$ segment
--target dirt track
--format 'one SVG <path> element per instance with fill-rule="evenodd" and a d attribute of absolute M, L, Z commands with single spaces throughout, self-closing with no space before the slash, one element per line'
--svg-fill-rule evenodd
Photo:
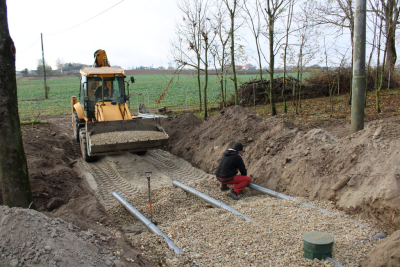
<path fill-rule="evenodd" d="M 253 262 L 254 266 L 260 266 L 259 260 L 266 262 L 272 256 L 287 263 L 296 262 L 295 266 L 304 265 L 322 266 L 322 263 L 303 260 L 301 254 L 301 238 L 294 242 L 294 246 L 279 250 L 282 243 L 292 244 L 292 240 L 283 241 L 275 245 L 264 240 L 279 241 L 283 235 L 295 237 L 300 231 L 323 230 L 334 233 L 338 241 L 333 256 L 346 265 L 378 266 L 398 262 L 400 257 L 397 243 L 400 237 L 397 225 L 399 218 L 395 208 L 399 190 L 392 186 L 389 195 L 380 195 L 396 177 L 398 162 L 397 119 L 391 119 L 391 123 L 379 122 L 366 127 L 365 131 L 350 137 L 345 125 L 328 130 L 336 133 L 334 137 L 322 130 L 304 131 L 278 119 L 261 120 L 240 107 L 232 107 L 218 114 L 205 123 L 189 114 L 176 119 L 167 119 L 163 125 L 172 139 L 167 149 L 192 163 L 164 151 L 152 151 L 144 156 L 129 154 L 104 157 L 95 163 L 88 164 L 81 161 L 78 146 L 72 139 L 71 116 L 48 117 L 49 124 L 23 127 L 24 141 L 35 202 L 39 210 L 51 217 L 59 217 L 74 224 L 73 232 L 92 231 L 96 234 L 83 234 L 86 246 L 99 253 L 104 253 L 108 266 L 149 266 L 162 263 L 168 266 L 184 266 L 196 262 L 200 265 L 230 263 L 233 257 L 245 265 Z M 333 211 L 336 215 L 325 223 L 323 215 L 302 209 L 295 203 L 283 203 L 265 196 L 257 196 L 249 190 L 244 191 L 247 198 L 236 203 L 219 192 L 213 176 L 204 172 L 212 173 L 223 151 L 231 144 L 232 140 L 241 140 L 246 146 L 244 158 L 255 183 L 309 201 L 315 200 L 316 205 Z M 148 217 L 146 170 L 152 170 L 152 188 L 154 196 L 154 212 L 161 229 L 172 236 L 176 243 L 191 257 L 183 261 L 168 250 L 162 240 L 151 235 L 110 196 L 110 192 L 116 191 L 128 199 Z M 232 218 L 226 212 L 213 209 L 179 190 L 166 186 L 174 179 L 187 183 L 227 203 L 273 230 L 276 235 L 269 236 L 252 229 L 250 235 L 253 239 L 242 243 L 248 237 L 228 231 L 244 224 L 242 220 Z M 10 234 L 4 231 L 0 236 L 0 245 L 4 262 L 30 265 L 34 260 L 22 245 L 29 241 L 22 236 L 14 244 L 19 248 L 15 251 L 3 250 L 2 241 Z M 50 267 L 47 260 L 61 252 L 54 250 L 47 251 L 44 247 L 52 237 L 43 232 L 36 246 L 44 248 L 35 259 Z M 352 218 L 372 228 L 370 233 L 336 218 L 349 215 L 335 209 L 334 205 L 351 213 Z M 368 242 L 359 247 L 353 245 L 371 237 L 375 230 L 386 230 L 392 236 L 380 242 Z M 331 188 L 345 175 L 350 175 L 346 185 L 331 192 Z M 379 156 L 385 154 L 386 165 L 378 169 Z M 81 260 L 92 262 L 89 251 Z M 29 226 L 33 232 L 41 228 L 41 224 Z M 292 229 L 298 233 L 279 232 L 286 228 Z M 21 263 L 15 253 L 26 255 Z M 304 212 L 295 219 L 292 215 L 300 210 Z M 221 225 L 220 223 L 233 221 L 234 225 Z M 365 193 L 357 198 L 357 190 L 361 190 Z M 303 221 L 312 217 L 315 224 Z M 224 251 L 219 257 L 216 247 Z M 360 198 L 365 200 L 359 203 L 352 201 Z M 231 251 L 247 251 L 245 255 Z M 203 247 L 205 239 L 211 246 Z M 284 224 L 296 220 L 292 226 Z M 224 228 L 221 241 L 220 227 Z M 366 254 L 377 245 L 370 255 Z M 259 245 L 251 247 L 248 242 Z M 270 214 L 265 217 L 257 217 L 263 214 Z M 216 220 L 220 226 L 213 225 Z M 202 168 L 194 169 L 191 165 Z M 56 224 L 64 227 L 62 222 Z M 268 256 L 269 249 L 273 255 Z M 375 182 L 378 176 L 380 183 Z M 352 203 L 346 208 L 346 203 Z"/>
<path fill-rule="evenodd" d="M 145 171 L 152 171 L 151 180 L 151 188 L 155 189 L 166 186 L 170 186 L 172 180 L 182 177 L 187 181 L 192 181 L 204 178 L 205 173 L 192 167 L 189 163 L 170 154 L 161 150 L 148 151 L 146 155 L 140 156 L 135 154 L 129 153 L 107 156 L 94 163 L 83 163 L 84 167 L 81 169 L 86 171 L 86 175 L 89 179 L 94 178 L 94 183 L 89 182 L 93 189 L 100 194 L 103 203 L 107 209 L 116 204 L 116 200 L 112 195 L 113 190 L 125 198 L 127 198 L 147 189 L 148 183 L 145 175 Z"/>

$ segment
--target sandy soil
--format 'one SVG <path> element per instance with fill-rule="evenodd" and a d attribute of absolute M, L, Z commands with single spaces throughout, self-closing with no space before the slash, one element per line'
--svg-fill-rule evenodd
<path fill-rule="evenodd" d="M 45 118 L 49 123 L 23 126 L 22 130 L 25 151 L 27 158 L 33 197 L 39 212 L 21 209 L 11 209 L 1 206 L 0 217 L 0 249 L 1 253 L 0 266 L 145 266 L 153 266 L 143 258 L 139 249 L 134 248 L 127 242 L 122 230 L 109 216 L 95 193 L 90 187 L 80 167 L 81 160 L 79 144 L 72 139 L 71 116 L 58 116 Z M 0 195 L 0 205 L 3 199 Z M 15 231 L 8 231 L 11 227 Z"/>
<path fill-rule="evenodd" d="M 324 129 L 301 129 L 288 122 L 275 118 L 262 120 L 242 107 L 229 107 L 205 122 L 190 114 L 164 120 L 163 127 L 171 138 L 167 149 L 174 155 L 152 152 L 142 156 L 127 154 L 103 157 L 96 163 L 88 164 L 81 161 L 78 144 L 72 138 L 70 116 L 48 117 L 48 124 L 23 126 L 23 136 L 35 202 L 40 212 L 2 208 L 0 213 L 3 224 L 0 229 L 4 230 L 11 223 L 20 223 L 23 227 L 31 229 L 31 235 L 14 235 L 9 231 L 0 232 L 0 248 L 5 266 L 52 266 L 53 259 L 58 265 L 71 266 L 67 263 L 80 255 L 81 262 L 94 263 L 93 256 L 110 266 L 150 266 L 161 262 L 143 249 L 141 242 L 135 241 L 135 236 L 145 231 L 137 222 L 127 225 L 115 218 L 115 213 L 110 212 L 115 209 L 116 201 L 109 194 L 115 190 L 125 197 L 141 192 L 148 186 L 143 172 L 151 168 L 154 189 L 168 185 L 172 179 L 183 177 L 190 179 L 204 179 L 214 172 L 223 151 L 237 141 L 243 142 L 245 146 L 244 160 L 254 183 L 296 197 L 321 201 L 332 201 L 334 207 L 345 212 L 354 219 L 369 222 L 371 227 L 385 230 L 389 237 L 376 245 L 360 264 L 364 266 L 396 266 L 400 265 L 399 240 L 400 217 L 398 213 L 400 169 L 399 164 L 399 153 L 400 118 L 394 117 L 385 120 L 368 123 L 363 131 L 349 135 L 349 125 L 340 125 Z M 62 243 L 75 238 L 85 249 L 66 247 L 70 252 L 61 254 L 59 244 L 49 242 L 58 238 L 49 229 L 43 226 L 43 220 L 53 220 L 52 228 L 58 229 L 55 233 L 69 238 L 57 240 Z M 202 170 L 189 172 L 184 168 L 189 163 Z M 12 240 L 15 251 L 8 250 L 5 240 Z M 35 236 L 37 253 L 29 250 Z M 35 218 L 32 224 L 23 218 Z M 162 263 L 173 266 L 174 260 Z M 159 259 L 165 259 L 165 254 Z"/>

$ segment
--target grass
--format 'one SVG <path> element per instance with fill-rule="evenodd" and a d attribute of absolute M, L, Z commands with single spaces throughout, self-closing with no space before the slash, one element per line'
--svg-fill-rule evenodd
<path fill-rule="evenodd" d="M 298 114 L 296 114 L 296 108 L 291 101 L 287 103 L 288 112 L 284 113 L 284 103 L 276 103 L 278 115 L 276 116 L 292 122 L 296 125 L 305 128 L 313 128 L 321 126 L 331 126 L 346 123 L 350 123 L 351 117 L 351 107 L 349 104 L 349 94 L 343 95 L 335 96 L 332 105 L 328 97 L 302 100 L 301 108 L 298 109 Z M 382 112 L 378 113 L 376 110 L 376 103 L 375 92 L 367 92 L 367 104 L 365 110 L 365 115 L 364 122 L 400 115 L 400 88 L 396 88 L 397 89 L 383 90 L 380 94 L 380 104 Z M 247 107 L 252 111 L 259 116 L 263 118 L 271 117 L 271 109 L 270 105 L 261 105 L 253 107 Z"/>
<path fill-rule="evenodd" d="M 169 115 L 180 115 L 188 111 L 192 112 L 201 119 L 205 113 L 198 112 L 196 76 L 183 75 L 176 79 L 159 105 L 155 103 L 171 76 L 165 75 L 137 75 L 136 83 L 130 86 L 131 100 L 131 108 L 136 107 L 136 98 L 140 102 L 144 100 L 147 107 L 155 108 L 165 106 L 172 111 Z M 18 88 L 19 112 L 21 118 L 33 118 L 24 121 L 28 124 L 37 123 L 34 118 L 38 118 L 39 109 L 42 116 L 67 114 L 71 113 L 70 97 L 78 94 L 79 77 L 62 79 L 48 80 L 48 84 L 51 88 L 49 98 L 44 100 L 43 80 L 29 81 L 17 81 Z M 337 124 L 350 123 L 351 106 L 348 105 L 349 95 L 334 96 L 333 106 L 329 101 L 329 97 L 303 100 L 297 115 L 295 107 L 291 101 L 287 102 L 288 112 L 284 113 L 283 103 L 276 103 L 278 113 L 277 117 L 285 119 L 305 128 L 317 127 L 321 125 L 328 126 Z M 365 121 L 400 115 L 400 89 L 383 90 L 380 95 L 382 112 L 377 114 L 375 106 L 375 92 L 367 92 L 367 106 L 365 110 Z M 217 99 L 219 93 L 217 81 L 215 76 L 211 76 L 208 94 L 210 104 Z M 248 106 L 254 113 L 263 118 L 270 117 L 271 109 L 270 105 Z M 239 82 L 242 83 L 257 76 L 251 75 L 239 75 Z M 211 105 L 208 114 L 210 116 L 215 114 L 220 110 Z M 233 87 L 228 91 L 233 94 Z M 186 99 L 186 91 L 188 96 Z"/>
<path fill-rule="evenodd" d="M 21 118 L 37 117 L 39 114 L 43 116 L 69 114 L 71 111 L 71 96 L 78 96 L 79 92 L 79 83 L 80 81 L 78 77 L 68 77 L 70 78 L 52 79 L 47 80 L 47 85 L 50 87 L 49 98 L 44 100 L 44 85 L 42 80 L 17 81 L 19 114 Z M 131 109 L 135 112 L 138 104 L 144 103 L 147 108 L 187 106 L 198 105 L 198 93 L 196 76 L 192 75 L 185 75 L 177 76 L 162 99 L 160 103 L 155 103 L 165 89 L 172 75 L 137 75 L 135 83 L 130 85 L 129 88 Z M 219 101 L 219 83 L 216 75 L 210 75 L 207 93 L 207 102 L 211 105 L 216 106 Z M 238 75 L 238 80 L 239 84 L 249 81 L 251 79 L 257 79 L 257 75 Z M 227 91 L 228 99 L 234 92 L 233 83 L 228 81 L 228 86 Z M 275 76 L 282 76 L 282 74 L 278 74 Z"/>
<path fill-rule="evenodd" d="M 38 119 L 32 118 L 25 120 L 21 120 L 20 123 L 22 125 L 26 125 L 31 124 L 29 125 L 38 124 L 44 124 L 47 122 L 44 122 Z"/>

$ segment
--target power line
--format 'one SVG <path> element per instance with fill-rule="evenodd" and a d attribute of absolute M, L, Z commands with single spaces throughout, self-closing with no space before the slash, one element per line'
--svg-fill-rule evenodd
<path fill-rule="evenodd" d="M 27 50 L 37 43 L 40 39 L 39 37 L 37 40 L 28 47 L 24 49 L 21 51 L 19 51 L 17 50 L 18 53 L 21 53 Z"/>
<path fill-rule="evenodd" d="M 111 9 L 124 1 L 125 0 L 123 0 L 117 3 L 105 10 L 91 18 L 81 23 L 64 30 L 62 30 L 62 31 L 50 34 L 46 34 L 46 36 L 56 35 L 57 34 L 62 33 L 66 31 L 70 30 L 83 24 L 97 17 Z"/>

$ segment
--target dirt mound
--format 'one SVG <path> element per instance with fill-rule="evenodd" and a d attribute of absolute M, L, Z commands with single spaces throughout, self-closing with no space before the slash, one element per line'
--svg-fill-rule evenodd
<path fill-rule="evenodd" d="M 282 128 L 292 129 L 296 127 L 291 124 L 275 118 L 264 120 L 256 116 L 248 110 L 238 106 L 234 106 L 225 109 L 216 115 L 211 117 L 204 123 L 198 119 L 191 119 L 191 125 L 187 124 L 188 118 L 194 116 L 187 114 L 178 118 L 163 121 L 163 127 L 169 134 L 171 130 L 179 132 L 179 139 L 172 138 L 168 148 L 174 154 L 184 158 L 193 164 L 209 173 L 214 173 L 223 152 L 237 141 L 242 142 L 246 148 L 244 153 L 247 157 L 254 153 L 254 143 L 262 143 L 266 142 L 266 132 L 270 130 L 272 134 Z M 277 149 L 284 145 L 284 138 L 280 138 L 281 144 L 277 144 Z"/>
<path fill-rule="evenodd" d="M 108 240 L 105 236 L 101 236 L 92 231 L 82 232 L 77 229 L 74 225 L 59 218 L 50 218 L 43 214 L 33 210 L 14 208 L 11 209 L 5 206 L 0 206 L 0 255 L 1 266 L 111 266 L 115 265 L 114 256 L 107 246 Z"/>
<path fill-rule="evenodd" d="M 399 251 L 400 243 L 400 230 L 394 233 L 383 242 L 373 249 L 368 255 L 361 263 L 361 266 L 377 267 L 383 266 L 394 267 L 400 266 L 400 249 Z"/>
<path fill-rule="evenodd" d="M 0 227 L 0 231 L 6 231 L 8 224 L 19 222 L 15 226 L 29 231 L 26 235 L 13 233 L 8 235 L 8 239 L 0 233 L 0 249 L 8 266 L 15 266 L 19 263 L 30 266 L 51 266 L 64 263 L 64 266 L 95 266 L 97 261 L 102 259 L 98 266 L 151 266 L 141 257 L 141 253 L 130 246 L 121 236 L 120 231 L 110 218 L 83 176 L 77 163 L 80 159 L 80 151 L 78 143 L 72 139 L 72 129 L 69 116 L 46 117 L 47 124 L 23 125 L 22 130 L 25 153 L 27 157 L 32 192 L 36 206 L 41 213 L 23 209 L 9 210 L 5 207 L 1 206 L 0 219 L 6 220 L 4 216 L 9 215 L 7 221 Z M 100 251 L 93 254 L 90 249 L 97 251 L 94 247 L 82 241 L 72 242 L 77 238 L 73 235 L 88 237 Z M 48 226 L 57 229 L 56 233 L 60 232 L 60 238 L 51 238 L 51 230 L 47 231 Z M 83 252 L 83 263 L 76 253 Z M 15 250 L 3 249 L 14 245 Z M 55 247 L 48 251 L 44 246 Z M 1 187 L 0 190 L 0 205 L 2 204 Z M 104 257 L 96 254 L 106 253 Z M 94 239 L 96 235 L 101 239 Z M 74 255 L 71 260 L 69 255 Z M 106 244 L 106 248 L 101 244 Z M 63 261 L 65 256 L 67 261 Z"/>
<path fill-rule="evenodd" d="M 249 111 L 239 106 L 227 108 L 203 123 L 199 123 L 186 128 L 182 125 L 186 119 L 174 119 L 172 127 L 180 131 L 180 140 L 172 140 L 169 146 L 171 152 L 184 158 L 209 173 L 214 173 L 222 153 L 236 141 L 242 142 L 245 147 L 244 158 L 250 175 L 255 183 L 280 192 L 285 192 L 292 195 L 308 197 L 312 200 L 317 199 L 326 199 L 336 201 L 339 208 L 359 213 L 375 219 L 375 223 L 382 222 L 394 230 L 400 228 L 400 217 L 396 212 L 396 203 L 400 198 L 398 187 L 400 172 L 398 165 L 400 127 L 398 123 L 378 121 L 366 125 L 365 129 L 354 134 L 340 139 L 321 129 L 314 129 L 306 132 L 278 118 L 269 118 L 264 120 L 254 115 Z M 171 127 L 171 120 L 163 125 L 168 131 Z M 385 155 L 384 161 L 381 154 Z"/>
<path fill-rule="evenodd" d="M 179 118 L 169 121 L 165 121 L 163 127 L 168 130 L 174 128 L 180 130 L 180 140 L 172 139 L 169 145 L 170 151 L 209 173 L 214 174 L 223 152 L 237 141 L 243 142 L 245 149 L 243 155 L 249 174 L 256 184 L 294 196 L 307 197 L 312 200 L 324 199 L 334 201 L 337 207 L 346 211 L 372 220 L 376 227 L 384 227 L 389 234 L 400 228 L 400 216 L 398 211 L 400 178 L 399 156 L 400 146 L 400 119 L 393 119 L 389 122 L 377 121 L 367 124 L 364 130 L 340 139 L 321 129 L 315 129 L 304 131 L 278 118 L 261 119 L 239 105 L 225 109 L 205 122 L 185 128 Z"/>

